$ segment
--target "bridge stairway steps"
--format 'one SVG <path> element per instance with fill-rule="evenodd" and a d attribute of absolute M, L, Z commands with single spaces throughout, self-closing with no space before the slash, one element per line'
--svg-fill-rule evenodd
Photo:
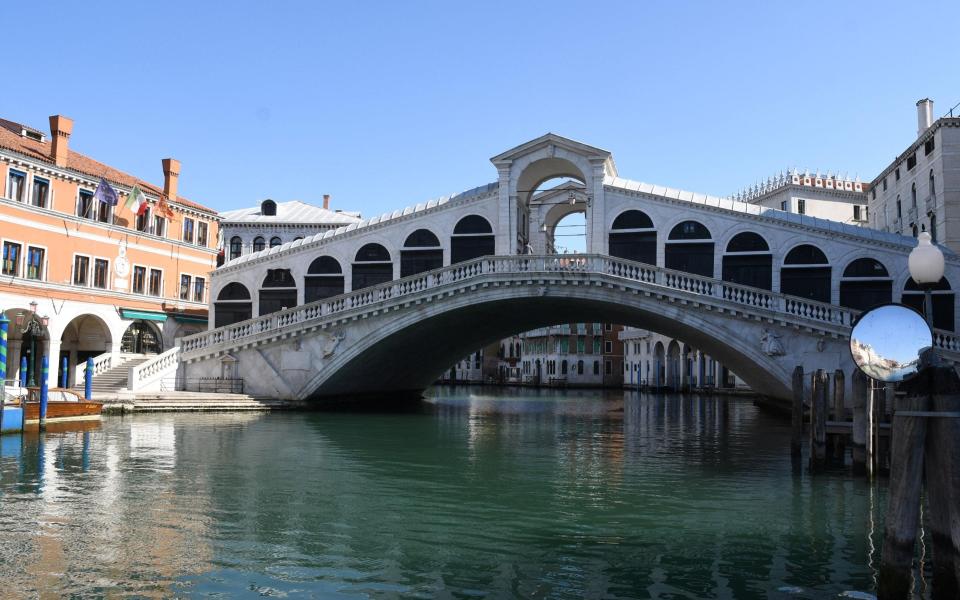
<path fill-rule="evenodd" d="M 94 376 L 92 388 L 94 393 L 105 393 L 116 392 L 126 388 L 128 381 L 129 368 L 139 365 L 153 358 L 152 356 L 140 355 L 124 355 L 121 359 L 120 364 L 98 375 Z M 75 390 L 84 391 L 84 380 L 81 378 L 74 387 Z"/>
<path fill-rule="evenodd" d="M 177 412 L 200 411 L 260 411 L 305 408 L 306 404 L 298 401 L 282 400 L 239 394 L 165 391 L 167 392 L 147 392 L 93 395 L 95 399 L 117 407 L 123 412 Z"/>

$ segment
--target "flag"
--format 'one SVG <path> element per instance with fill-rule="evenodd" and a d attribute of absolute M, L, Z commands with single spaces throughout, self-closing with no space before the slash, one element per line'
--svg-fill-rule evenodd
<path fill-rule="evenodd" d="M 94 194 L 94 199 L 102 203 L 112 206 L 116 206 L 118 202 L 118 194 L 102 176 Z"/>
<path fill-rule="evenodd" d="M 136 213 L 137 216 L 142 216 L 146 211 L 148 204 L 145 196 L 139 186 L 135 184 L 129 194 L 125 204 L 126 208 Z"/>
<path fill-rule="evenodd" d="M 162 215 L 172 220 L 175 216 L 174 212 L 170 207 L 168 203 L 165 195 L 160 195 L 159 203 L 158 201 L 157 206 L 157 211 Z"/>

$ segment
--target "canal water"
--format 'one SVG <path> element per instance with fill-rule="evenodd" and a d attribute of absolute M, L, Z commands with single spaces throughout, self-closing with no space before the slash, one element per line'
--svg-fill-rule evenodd
<path fill-rule="evenodd" d="M 405 412 L 140 415 L 108 418 L 90 428 L 3 438 L 0 448 L 0 597 L 63 596 L 369 598 L 831 598 L 874 590 L 882 526 L 884 490 L 841 472 L 815 477 L 791 472 L 788 423 L 737 398 L 661 396 L 624 392 L 462 388 L 433 388 L 427 401 Z"/>

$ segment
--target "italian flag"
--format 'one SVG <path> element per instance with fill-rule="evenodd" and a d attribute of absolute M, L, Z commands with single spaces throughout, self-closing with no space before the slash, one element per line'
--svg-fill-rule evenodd
<path fill-rule="evenodd" d="M 135 184 L 128 197 L 125 204 L 126 208 L 136 213 L 136 215 L 141 216 L 145 213 L 148 205 L 146 198 L 139 186 Z"/>

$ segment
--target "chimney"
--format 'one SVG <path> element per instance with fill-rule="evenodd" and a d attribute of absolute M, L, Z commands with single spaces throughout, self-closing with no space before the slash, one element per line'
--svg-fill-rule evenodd
<path fill-rule="evenodd" d="M 917 102 L 918 130 L 918 137 L 924 133 L 933 123 L 933 101 L 928 98 L 925 98 Z"/>
<path fill-rule="evenodd" d="M 330 195 L 328 194 L 324 194 L 323 197 L 323 208 L 329 210 Z"/>
<path fill-rule="evenodd" d="M 180 164 L 178 160 L 171 158 L 167 158 L 162 160 L 164 176 L 164 181 L 163 192 L 170 201 L 177 201 L 177 192 Z"/>
<path fill-rule="evenodd" d="M 54 115 L 49 117 L 50 128 L 51 132 L 51 158 L 58 167 L 66 167 L 69 153 L 68 145 L 70 136 L 72 132 L 73 120 L 67 117 L 62 115 Z"/>

